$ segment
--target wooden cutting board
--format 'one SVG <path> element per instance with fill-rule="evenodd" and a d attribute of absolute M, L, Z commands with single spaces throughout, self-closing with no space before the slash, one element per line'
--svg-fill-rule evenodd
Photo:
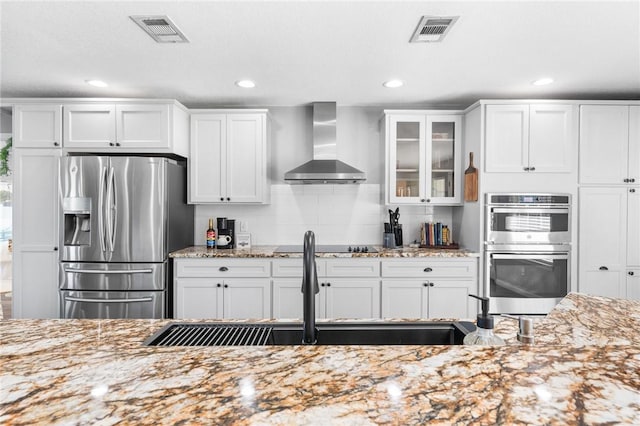
<path fill-rule="evenodd" d="M 474 167 L 473 162 L 473 152 L 469 152 L 469 167 L 465 171 L 464 178 L 464 201 L 478 201 L 478 170 Z"/>

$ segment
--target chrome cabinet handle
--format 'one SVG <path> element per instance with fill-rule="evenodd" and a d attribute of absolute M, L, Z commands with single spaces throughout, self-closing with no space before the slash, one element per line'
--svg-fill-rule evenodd
<path fill-rule="evenodd" d="M 432 268 L 430 267 L 428 267 L 424 269 L 424 272 L 432 272 Z"/>
<path fill-rule="evenodd" d="M 635 193 L 637 191 L 633 188 L 632 188 L 628 191 L 631 193 Z"/>
<path fill-rule="evenodd" d="M 109 146 L 114 146 L 114 143 L 113 142 L 109 142 Z"/>
<path fill-rule="evenodd" d="M 529 171 L 531 169 L 528 167 L 523 167 L 524 172 L 525 171 Z"/>
<path fill-rule="evenodd" d="M 430 283 L 427 282 L 423 283 L 424 288 L 425 287 L 428 287 L 430 285 L 428 284 Z"/>
<path fill-rule="evenodd" d="M 154 271 L 150 268 L 146 269 L 142 269 L 120 270 L 103 270 L 85 269 L 65 268 L 63 272 L 74 273 L 97 274 L 113 274 L 117 275 L 130 274 L 134 274 L 151 273 Z"/>
<path fill-rule="evenodd" d="M 216 287 L 220 288 L 221 286 L 222 288 L 222 284 L 218 283 L 217 283 Z"/>
<path fill-rule="evenodd" d="M 624 178 L 623 181 L 623 182 L 628 183 L 629 181 L 629 179 L 628 178 Z"/>
<path fill-rule="evenodd" d="M 59 146 L 59 143 L 57 142 L 53 142 L 54 147 L 55 146 Z"/>
<path fill-rule="evenodd" d="M 224 284 L 224 288 L 228 288 L 230 286 L 228 284 Z"/>
<path fill-rule="evenodd" d="M 143 302 L 147 302 L 154 301 L 152 297 L 139 298 L 131 299 L 103 299 L 83 298 L 69 297 L 65 297 L 65 301 L 83 302 L 92 303 L 128 303 Z"/>
<path fill-rule="evenodd" d="M 432 287 L 434 286 L 434 283 L 429 283 L 429 286 Z"/>
<path fill-rule="evenodd" d="M 604 271 L 608 271 L 608 267 L 604 266 L 602 266 L 598 268 L 600 269 L 598 270 Z"/>
<path fill-rule="evenodd" d="M 630 178 L 629 181 L 629 182 L 634 183 L 635 181 L 635 179 L 634 178 Z"/>
<path fill-rule="evenodd" d="M 628 275 L 633 276 L 634 274 L 634 272 L 633 271 L 629 271 L 628 274 Z"/>
<path fill-rule="evenodd" d="M 219 271 L 223 272 L 228 271 L 228 267 L 222 266 L 224 267 L 220 267 L 219 270 Z"/>

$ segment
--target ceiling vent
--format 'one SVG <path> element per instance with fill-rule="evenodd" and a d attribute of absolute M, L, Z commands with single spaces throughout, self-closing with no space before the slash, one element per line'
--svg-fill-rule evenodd
<path fill-rule="evenodd" d="M 168 16 L 129 16 L 137 24 L 158 43 L 187 43 L 189 42 L 185 35 L 181 32 Z"/>
<path fill-rule="evenodd" d="M 410 40 L 411 43 L 424 42 L 438 42 L 442 40 L 459 17 L 457 16 L 445 17 L 427 16 L 423 16 L 420 21 Z"/>

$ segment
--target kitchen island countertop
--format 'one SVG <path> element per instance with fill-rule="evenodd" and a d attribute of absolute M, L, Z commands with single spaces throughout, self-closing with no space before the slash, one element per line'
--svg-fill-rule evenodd
<path fill-rule="evenodd" d="M 497 331 L 507 338 L 507 346 L 495 347 L 400 346 L 323 346 L 207 348 L 172 348 L 142 347 L 142 341 L 169 321 L 159 320 L 0 320 L 0 424 L 196 424 L 473 424 L 578 424 L 613 423 L 640 424 L 640 302 L 570 294 L 546 317 L 537 322 L 535 346 L 518 345 L 513 338 L 513 320 L 498 319 Z"/>
<path fill-rule="evenodd" d="M 321 258 L 406 258 L 439 257 L 443 258 L 466 257 L 479 257 L 478 253 L 463 249 L 441 249 L 413 248 L 407 247 L 395 249 L 386 249 L 379 246 L 373 246 L 379 251 L 375 253 L 316 253 L 316 257 Z M 249 249 L 242 250 L 238 249 L 209 249 L 205 246 L 193 246 L 169 253 L 169 257 L 176 258 L 225 258 L 229 257 L 246 258 L 301 258 L 303 253 L 274 253 L 276 246 L 254 246 Z"/>

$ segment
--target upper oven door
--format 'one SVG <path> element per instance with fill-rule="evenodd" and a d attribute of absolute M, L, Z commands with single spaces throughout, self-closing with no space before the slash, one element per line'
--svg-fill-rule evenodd
<path fill-rule="evenodd" d="M 570 243 L 570 209 L 566 207 L 516 207 L 494 206 L 488 205 L 486 219 L 486 243 L 491 244 L 557 244 Z"/>

